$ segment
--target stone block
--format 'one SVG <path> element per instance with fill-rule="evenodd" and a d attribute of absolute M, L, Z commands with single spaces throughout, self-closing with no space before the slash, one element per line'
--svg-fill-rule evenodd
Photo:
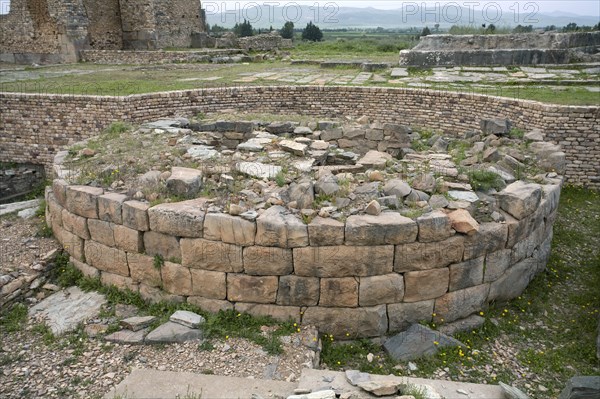
<path fill-rule="evenodd" d="M 153 257 L 136 253 L 131 253 L 127 253 L 127 260 L 132 280 L 137 283 L 141 283 L 153 287 L 160 287 L 162 283 L 160 268 L 155 265 Z"/>
<path fill-rule="evenodd" d="M 403 331 L 411 325 L 422 321 L 427 322 L 431 322 L 434 306 L 434 299 L 424 301 L 408 303 L 396 303 L 387 305 L 387 310 L 389 321 L 389 332 Z"/>
<path fill-rule="evenodd" d="M 292 250 L 278 247 L 267 247 L 251 246 L 243 249 L 243 260 L 245 273 L 249 275 L 287 275 L 293 273 L 293 267 Z"/>
<path fill-rule="evenodd" d="M 185 302 L 185 297 L 179 295 L 175 295 L 169 294 L 158 288 L 145 285 L 146 284 L 139 284 L 139 290 L 140 296 L 146 301 L 151 303 L 166 302 L 177 303 L 181 303 Z"/>
<path fill-rule="evenodd" d="M 127 261 L 126 253 L 121 250 L 103 245 L 93 241 L 89 240 L 85 242 L 85 255 L 86 263 L 102 271 L 121 275 L 127 277 L 130 275 Z"/>
<path fill-rule="evenodd" d="M 113 229 L 115 243 L 117 248 L 124 250 L 128 252 L 134 252 L 141 253 L 144 251 L 143 242 L 143 233 L 133 229 L 131 229 L 122 225 L 114 225 L 114 231 Z"/>
<path fill-rule="evenodd" d="M 527 257 L 531 257 L 538 246 L 542 243 L 545 238 L 546 229 L 545 225 L 542 221 L 541 224 L 525 238 L 519 241 L 512 247 L 511 258 L 511 264 L 516 264 L 521 260 Z"/>
<path fill-rule="evenodd" d="M 186 301 L 190 304 L 198 307 L 205 311 L 213 313 L 217 313 L 221 311 L 233 310 L 234 308 L 233 304 L 228 301 L 224 300 L 207 299 L 207 298 L 195 296 L 189 296 Z"/>
<path fill-rule="evenodd" d="M 69 184 L 63 179 L 54 179 L 52 183 L 52 191 L 56 200 L 61 207 L 65 207 L 67 202 L 66 201 L 66 190 Z"/>
<path fill-rule="evenodd" d="M 165 261 L 160 270 L 164 290 L 171 294 L 187 296 L 193 295 L 191 274 L 190 269 L 181 265 Z"/>
<path fill-rule="evenodd" d="M 121 275 L 103 271 L 100 274 L 100 279 L 101 283 L 105 286 L 114 286 L 121 290 L 129 290 L 133 292 L 138 292 L 138 285 L 129 277 L 125 277 Z"/>
<path fill-rule="evenodd" d="M 346 277 L 344 278 L 322 278 L 320 281 L 320 293 L 319 306 L 330 307 L 358 307 L 358 282 L 356 278 L 350 277 Z"/>
<path fill-rule="evenodd" d="M 317 217 L 315 217 L 308 226 L 309 241 L 311 246 L 329 246 L 344 245 L 344 236 L 345 224 L 334 219 Z"/>
<path fill-rule="evenodd" d="M 400 245 L 396 245 L 395 250 L 394 271 L 401 273 L 409 271 L 414 271 L 431 269 L 445 267 L 452 263 L 460 262 L 463 258 L 464 248 L 464 237 L 458 235 L 440 242 L 426 243 L 415 243 Z"/>
<path fill-rule="evenodd" d="M 117 224 L 122 224 L 122 211 L 123 203 L 127 200 L 127 196 L 122 194 L 114 193 L 107 193 L 98 197 L 98 213 L 99 219 Z"/>
<path fill-rule="evenodd" d="M 176 195 L 187 197 L 195 195 L 200 191 L 201 186 L 202 174 L 200 170 L 180 167 L 172 167 L 171 176 L 167 179 L 166 184 L 167 190 Z"/>
<path fill-rule="evenodd" d="M 474 314 L 462 319 L 461 319 L 445 324 L 439 325 L 439 331 L 444 334 L 452 336 L 459 332 L 471 332 L 478 329 L 482 327 L 485 322 L 485 318 L 475 314 Z"/>
<path fill-rule="evenodd" d="M 455 339 L 433 330 L 425 326 L 417 324 L 413 324 L 406 330 L 386 340 L 384 344 L 384 348 L 391 358 L 398 362 L 405 362 L 413 359 L 435 355 L 441 348 L 465 346 Z M 440 397 L 439 395 L 433 396 L 426 397 Z"/>
<path fill-rule="evenodd" d="M 393 267 L 394 247 L 390 245 L 386 246 L 347 246 L 315 247 L 297 248 L 293 250 L 294 268 L 295 274 L 299 276 L 316 277 L 348 277 L 382 275 L 391 273 Z"/>
<path fill-rule="evenodd" d="M 158 233 L 153 231 L 148 231 L 143 234 L 144 247 L 146 254 L 153 256 L 154 255 L 161 255 L 165 260 L 172 259 L 181 260 L 182 256 L 179 242 L 176 237 L 170 235 Z"/>
<path fill-rule="evenodd" d="M 197 199 L 182 202 L 160 204 L 149 209 L 148 208 L 149 228 L 153 231 L 180 237 L 202 238 L 203 234 L 203 226 L 205 215 L 206 199 Z"/>
<path fill-rule="evenodd" d="M 56 223 L 53 223 L 52 230 L 53 228 L 53 233 L 56 238 L 62 245 L 65 250 L 74 258 L 80 261 L 85 261 L 84 246 L 84 240 L 78 236 L 64 229 L 63 227 Z"/>
<path fill-rule="evenodd" d="M 465 237 L 464 248 L 464 260 L 467 260 L 482 256 L 488 253 L 494 252 L 505 248 L 507 242 L 508 228 L 506 224 L 492 222 L 490 223 L 484 223 L 480 225 L 479 231 L 470 236 Z"/>
<path fill-rule="evenodd" d="M 541 207 L 531 215 L 520 220 L 514 219 L 511 215 L 504 213 L 507 229 L 508 227 L 508 234 L 506 248 L 512 248 L 519 242 L 526 239 L 537 228 L 542 224 L 544 220 Z"/>
<path fill-rule="evenodd" d="M 280 206 L 272 206 L 263 213 L 257 220 L 257 227 L 255 243 L 260 246 L 289 248 L 304 247 L 308 245 L 308 231 L 307 226 L 294 215 L 289 213 L 286 209 Z"/>
<path fill-rule="evenodd" d="M 47 197 L 47 210 L 50 212 L 46 214 L 46 219 L 48 224 L 52 229 L 54 225 L 61 227 L 62 225 L 62 212 L 64 208 L 59 204 L 51 192 Z"/>
<path fill-rule="evenodd" d="M 600 376 L 577 376 L 570 378 L 558 399 L 591 399 L 600 398 Z"/>
<path fill-rule="evenodd" d="M 227 299 L 234 302 L 270 303 L 275 303 L 278 286 L 278 278 L 274 276 L 249 276 L 241 274 L 227 274 Z"/>
<path fill-rule="evenodd" d="M 211 299 L 224 300 L 226 297 L 227 290 L 226 281 L 226 274 L 227 273 L 194 269 L 190 269 L 192 281 L 192 295 Z"/>
<path fill-rule="evenodd" d="M 283 306 L 266 304 L 246 303 L 241 303 L 239 302 L 235 304 L 235 311 L 241 313 L 246 313 L 253 316 L 267 316 L 279 321 L 284 322 L 289 321 L 300 322 L 300 314 L 301 310 L 300 307 L 290 306 Z"/>
<path fill-rule="evenodd" d="M 202 239 L 194 239 L 182 238 L 180 241 L 182 264 L 189 267 L 193 268 L 232 273 L 239 273 L 243 271 L 243 266 L 242 247 L 231 244 L 224 243 Z"/>
<path fill-rule="evenodd" d="M 99 277 L 99 273 L 100 273 L 97 269 L 85 263 L 78 260 L 71 256 L 69 261 L 80 271 L 81 271 L 84 276 L 92 278 L 96 278 Z"/>
<path fill-rule="evenodd" d="M 208 240 L 221 241 L 227 243 L 245 246 L 253 246 L 255 241 L 256 225 L 254 222 L 245 220 L 240 217 L 234 216 L 228 214 L 214 213 L 210 213 L 206 215 L 204 222 L 204 238 Z"/>
<path fill-rule="evenodd" d="M 404 274 L 405 291 L 404 302 L 417 302 L 440 297 L 448 291 L 449 281 L 449 269 L 446 268 L 408 272 Z"/>
<path fill-rule="evenodd" d="M 277 305 L 294 306 L 315 306 L 318 304 L 320 293 L 320 283 L 318 278 L 314 277 L 303 277 L 291 275 L 289 276 L 282 276 L 279 280 L 279 286 L 277 294 Z"/>
<path fill-rule="evenodd" d="M 461 263 L 453 264 L 449 266 L 450 274 L 449 291 L 454 291 L 482 284 L 484 272 L 484 262 L 485 258 L 483 255 L 482 257 L 471 259 Z"/>
<path fill-rule="evenodd" d="M 132 229 L 140 231 L 148 231 L 149 229 L 148 213 L 149 205 L 146 203 L 138 201 L 125 201 L 122 206 L 122 213 L 123 225 Z"/>
<path fill-rule="evenodd" d="M 471 215 L 468 210 L 464 209 L 459 209 L 451 212 L 447 215 L 450 219 L 451 225 L 454 230 L 460 233 L 471 235 L 475 233 L 479 230 L 479 224 Z"/>
<path fill-rule="evenodd" d="M 418 238 L 419 242 L 432 242 L 441 241 L 452 236 L 454 232 L 450 218 L 442 211 L 434 211 L 421 216 L 416 220 L 418 227 Z"/>
<path fill-rule="evenodd" d="M 88 218 L 98 218 L 98 207 L 97 200 L 98 196 L 102 195 L 104 191 L 100 188 L 85 186 L 74 186 L 76 185 L 66 187 L 66 204 L 65 208 L 77 215 Z"/>
<path fill-rule="evenodd" d="M 490 288 L 490 284 L 482 284 L 482 285 L 471 287 L 461 290 L 450 292 L 440 298 L 435 300 L 434 319 L 434 323 L 450 322 L 464 318 L 484 308 L 487 302 L 488 295 Z"/>
<path fill-rule="evenodd" d="M 418 227 L 415 221 L 402 216 L 398 213 L 392 212 L 385 212 L 377 216 L 367 215 L 357 215 L 351 216 L 347 219 L 345 229 L 345 241 L 347 245 L 366 245 L 370 246 L 377 245 L 410 243 L 416 240 L 418 232 Z"/>
<path fill-rule="evenodd" d="M 100 243 L 107 246 L 114 247 L 116 243 L 114 233 L 114 229 L 115 225 L 112 223 L 100 220 L 94 219 L 88 219 L 88 227 L 90 235 L 92 240 Z"/>
<path fill-rule="evenodd" d="M 532 258 L 528 258 L 512 266 L 498 279 L 491 284 L 488 300 L 490 301 L 495 300 L 503 301 L 512 299 L 518 297 L 525 289 L 536 273 L 538 264 L 537 260 Z"/>
<path fill-rule="evenodd" d="M 90 233 L 88 227 L 87 219 L 83 217 L 74 214 L 70 212 L 65 209 L 63 209 L 61 214 L 62 226 L 68 231 L 84 239 L 90 239 Z"/>
<path fill-rule="evenodd" d="M 383 335 L 387 332 L 388 324 L 386 305 L 380 305 L 375 307 L 355 308 L 336 308 L 310 307 L 305 310 L 302 319 L 303 325 L 314 325 L 322 332 L 332 335 L 337 338 L 347 339 L 351 339 L 367 337 L 378 337 Z"/>
<path fill-rule="evenodd" d="M 516 181 L 497 194 L 498 204 L 501 208 L 517 219 L 520 220 L 527 216 L 531 215 L 538 207 L 540 203 L 542 192 L 541 186 L 533 183 L 526 183 L 522 181 Z"/>
<path fill-rule="evenodd" d="M 360 277 L 359 281 L 360 285 L 359 290 L 359 304 L 361 307 L 392 303 L 396 303 L 401 302 L 404 296 L 404 283 L 403 276 L 395 273 L 387 274 L 389 275 L 366 277 Z"/>
<path fill-rule="evenodd" d="M 501 250 L 487 254 L 485 262 L 484 283 L 487 283 L 495 281 L 502 276 L 505 272 L 510 266 L 511 262 L 511 249 L 505 249 Z"/>

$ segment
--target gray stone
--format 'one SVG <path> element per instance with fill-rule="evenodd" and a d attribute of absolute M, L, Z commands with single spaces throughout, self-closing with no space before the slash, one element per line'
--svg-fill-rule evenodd
<path fill-rule="evenodd" d="M 406 361 L 421 357 L 436 354 L 439 348 L 447 347 L 464 346 L 461 342 L 451 337 L 418 324 L 413 324 L 409 329 L 396 335 L 388 340 L 384 344 L 384 348 L 389 355 L 396 361 Z"/>
<path fill-rule="evenodd" d="M 360 383 L 367 382 L 371 380 L 371 378 L 369 374 L 368 373 L 364 373 L 357 370 L 346 370 L 345 373 L 346 378 L 350 384 L 356 386 Z"/>
<path fill-rule="evenodd" d="M 326 174 L 318 179 L 318 180 L 315 184 L 314 189 L 317 194 L 333 195 L 341 189 L 337 183 L 337 179 L 334 175 Z"/>
<path fill-rule="evenodd" d="M 507 119 L 493 118 L 495 119 L 484 119 L 480 121 L 480 127 L 483 133 L 488 134 L 492 134 L 500 136 L 502 135 L 506 135 L 510 132 L 511 126 L 511 122 Z"/>
<path fill-rule="evenodd" d="M 378 216 L 381 212 L 381 206 L 377 200 L 374 200 L 369 203 L 365 209 L 365 213 L 369 215 Z"/>
<path fill-rule="evenodd" d="M 469 332 L 480 328 L 485 323 L 485 318 L 477 315 L 472 315 L 460 320 L 459 320 L 439 326 L 439 331 L 447 335 L 451 336 L 458 332 Z"/>
<path fill-rule="evenodd" d="M 259 152 L 263 150 L 264 148 L 264 144 L 262 144 L 261 140 L 257 139 L 251 139 L 246 142 L 238 144 L 237 149 L 239 151 L 255 152 Z"/>
<path fill-rule="evenodd" d="M 130 345 L 142 344 L 144 343 L 144 339 L 147 333 L 148 333 L 148 329 L 143 329 L 132 331 L 127 329 L 115 332 L 105 337 L 105 340 L 111 342 L 123 344 L 132 344 Z"/>
<path fill-rule="evenodd" d="M 296 201 L 298 209 L 306 209 L 311 208 L 314 200 L 314 189 L 312 181 L 306 181 L 304 182 L 296 183 L 292 183 L 289 188 L 288 193 L 291 201 Z"/>
<path fill-rule="evenodd" d="M 430 205 L 432 209 L 439 209 L 447 207 L 449 205 L 449 201 L 442 195 L 432 195 L 429 201 L 429 205 Z"/>
<path fill-rule="evenodd" d="M 300 127 L 296 127 L 293 132 L 294 135 L 309 135 L 313 133 L 313 131 L 308 127 L 302 126 L 298 126 Z"/>
<path fill-rule="evenodd" d="M 403 77 L 408 77 L 409 75 L 407 68 L 393 68 L 390 74 L 390 77 L 394 78 Z"/>
<path fill-rule="evenodd" d="M 503 391 L 505 395 L 508 399 L 530 399 L 527 395 L 517 388 L 507 385 L 501 382 L 499 382 L 499 384 Z"/>
<path fill-rule="evenodd" d="M 449 192 L 448 190 L 448 195 L 452 198 L 456 200 L 462 201 L 466 201 L 472 203 L 479 201 L 479 198 L 475 192 L 470 191 L 466 191 L 450 190 Z"/>
<path fill-rule="evenodd" d="M 199 160 L 208 160 L 219 157 L 220 153 L 212 147 L 201 145 L 195 145 L 188 148 L 187 153 L 189 155 L 194 159 Z"/>
<path fill-rule="evenodd" d="M 149 326 L 157 318 L 153 316 L 137 316 L 135 317 L 130 317 L 123 320 L 120 323 L 121 326 L 128 330 L 134 331 L 138 331 L 143 329 Z"/>
<path fill-rule="evenodd" d="M 368 381 L 357 384 L 360 388 L 378 397 L 383 396 L 395 395 L 405 384 L 402 383 L 396 380 L 378 380 L 374 381 Z"/>
<path fill-rule="evenodd" d="M 202 174 L 199 170 L 189 168 L 173 167 L 171 175 L 166 182 L 167 189 L 174 194 L 184 196 L 189 196 L 197 194 L 200 191 Z"/>
<path fill-rule="evenodd" d="M 433 174 L 429 173 L 424 173 L 416 176 L 413 180 L 411 184 L 414 189 L 426 192 L 431 193 L 435 191 L 437 183 Z"/>
<path fill-rule="evenodd" d="M 183 342 L 192 340 L 201 339 L 203 338 L 203 332 L 198 329 L 193 329 L 174 322 L 167 322 L 149 333 L 146 337 L 145 342 L 150 344 L 169 343 Z"/>
<path fill-rule="evenodd" d="M 282 166 L 272 165 L 266 164 L 258 162 L 240 162 L 236 164 L 236 170 L 242 173 L 256 178 L 263 179 L 274 179 L 282 170 Z"/>
<path fill-rule="evenodd" d="M 279 134 L 292 133 L 295 129 L 294 125 L 290 122 L 273 122 L 267 126 L 266 129 L 269 133 L 275 134 Z"/>
<path fill-rule="evenodd" d="M 54 294 L 32 307 L 29 311 L 29 317 L 33 319 L 43 321 L 51 329 L 53 334 L 57 336 L 70 331 L 75 330 L 78 324 L 98 315 L 103 305 L 107 303 L 104 296 L 95 292 L 90 292 L 86 293 L 77 287 L 71 287 Z"/>
<path fill-rule="evenodd" d="M 381 205 L 394 210 L 400 208 L 400 202 L 397 196 L 393 195 L 395 196 L 388 196 L 376 198 L 380 205 Z"/>
<path fill-rule="evenodd" d="M 577 376 L 571 378 L 564 389 L 561 393 L 558 399 L 596 399 L 600 398 L 600 376 Z"/>
<path fill-rule="evenodd" d="M 376 216 L 369 215 L 351 216 L 346 220 L 345 235 L 346 245 L 377 245 L 410 243 L 415 241 L 418 233 L 418 227 L 416 222 L 397 213 L 393 212 L 386 212 Z"/>
<path fill-rule="evenodd" d="M 381 169 L 385 169 L 387 162 L 392 159 L 392 156 L 388 153 L 371 150 L 365 154 L 362 158 L 357 161 L 357 163 L 364 166 L 368 168 Z"/>
<path fill-rule="evenodd" d="M 282 141 L 278 143 L 279 147 L 283 150 L 291 153 L 298 156 L 304 156 L 308 147 L 306 144 L 304 144 L 297 142 L 289 140 L 282 140 Z"/>
<path fill-rule="evenodd" d="M 527 183 L 520 181 L 511 184 L 497 195 L 499 207 L 520 220 L 534 212 L 538 207 L 541 200 L 542 190 L 540 185 L 531 183 Z"/>
<path fill-rule="evenodd" d="M 178 310 L 170 316 L 169 321 L 191 328 L 197 328 L 205 322 L 205 319 L 201 316 L 193 312 L 181 310 Z"/>

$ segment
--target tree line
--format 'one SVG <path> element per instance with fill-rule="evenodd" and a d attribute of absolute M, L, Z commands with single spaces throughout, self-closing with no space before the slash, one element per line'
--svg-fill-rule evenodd
<path fill-rule="evenodd" d="M 250 22 L 245 20 L 241 23 L 236 23 L 232 30 L 215 24 L 211 26 L 208 23 L 206 27 L 207 31 L 217 36 L 219 36 L 226 32 L 231 31 L 238 37 L 247 37 L 263 33 L 273 32 L 275 30 L 272 26 L 268 29 L 257 29 L 253 28 Z M 311 21 L 306 26 L 301 32 L 302 40 L 311 41 L 321 41 L 323 38 L 323 33 L 320 28 Z M 300 33 L 300 29 L 296 30 L 293 22 L 288 21 L 277 31 L 284 39 L 293 39 L 296 31 Z"/>

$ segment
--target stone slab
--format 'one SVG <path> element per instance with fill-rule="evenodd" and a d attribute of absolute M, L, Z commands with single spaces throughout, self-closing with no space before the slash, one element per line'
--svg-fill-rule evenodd
<path fill-rule="evenodd" d="M 144 343 L 144 338 L 148 332 L 148 328 L 136 331 L 126 330 L 121 330 L 111 334 L 105 337 L 106 341 L 117 343 L 124 344 L 140 345 Z"/>
<path fill-rule="evenodd" d="M 389 355 L 397 361 L 406 361 L 435 354 L 440 348 L 449 347 L 463 346 L 461 342 L 438 331 L 435 331 L 419 324 L 414 324 L 407 330 L 402 332 L 387 340 L 384 344 L 384 348 Z"/>
<path fill-rule="evenodd" d="M 202 316 L 201 316 L 193 312 L 182 310 L 178 310 L 170 316 L 169 321 L 179 324 L 186 327 L 193 328 L 197 328 L 206 321 Z"/>
<path fill-rule="evenodd" d="M 198 329 L 194 329 L 172 322 L 166 322 L 149 333 L 146 337 L 145 342 L 149 344 L 172 343 L 182 342 L 199 339 L 202 339 L 203 335 L 202 331 Z"/>

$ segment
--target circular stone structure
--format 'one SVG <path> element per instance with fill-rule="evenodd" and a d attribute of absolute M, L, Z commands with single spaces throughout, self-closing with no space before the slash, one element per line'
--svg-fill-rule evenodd
<path fill-rule="evenodd" d="M 543 133 L 512 130 L 508 119 L 481 120 L 481 129 L 450 137 L 402 125 L 378 123 L 363 117 L 356 121 L 300 121 L 190 120 L 181 118 L 145 124 L 136 129 L 122 128 L 75 145 L 56 156 L 54 166 L 57 177 L 47 192 L 47 221 L 75 264 L 85 275 L 99 276 L 102 282 L 138 292 L 147 300 L 185 301 L 212 312 L 228 309 L 314 325 L 338 338 L 373 337 L 404 329 L 416 321 L 433 321 L 442 324 L 460 320 L 484 309 L 490 301 L 516 298 L 548 261 L 565 160 L 559 147 L 543 141 Z"/>

